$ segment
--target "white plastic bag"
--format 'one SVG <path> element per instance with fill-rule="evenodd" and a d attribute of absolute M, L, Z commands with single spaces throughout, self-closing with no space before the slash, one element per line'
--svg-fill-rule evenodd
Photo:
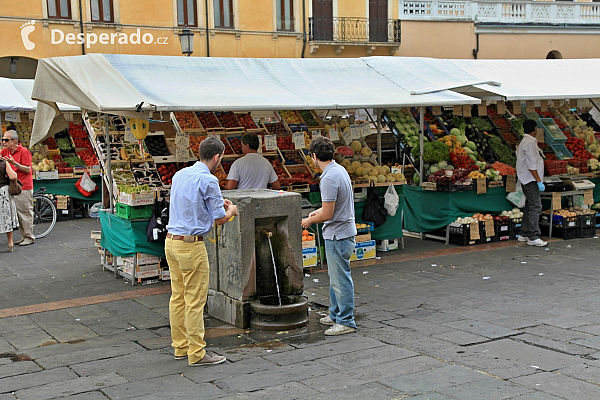
<path fill-rule="evenodd" d="M 509 193 L 506 197 L 506 199 L 512 203 L 517 207 L 522 209 L 525 205 L 526 199 L 524 194 L 522 190 L 521 182 L 517 182 L 516 189 L 516 191 L 514 192 Z"/>
<path fill-rule="evenodd" d="M 393 216 L 396 214 L 397 209 L 399 205 L 399 197 L 393 185 L 390 183 L 384 197 L 384 208 L 388 211 L 388 215 Z"/>
<path fill-rule="evenodd" d="M 85 172 L 81 179 L 80 184 L 81 188 L 88 192 L 92 192 L 96 190 L 96 184 L 91 178 L 87 172 Z"/>

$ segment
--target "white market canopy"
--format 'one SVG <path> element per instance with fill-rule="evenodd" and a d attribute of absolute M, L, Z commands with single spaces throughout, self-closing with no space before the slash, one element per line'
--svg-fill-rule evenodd
<path fill-rule="evenodd" d="M 34 83 L 34 79 L 18 79 L 0 78 L 0 111 L 35 111 L 39 102 L 32 100 L 32 94 Z M 59 103 L 58 106 L 61 111 L 70 112 L 75 112 L 80 111 L 80 108 L 75 106 Z"/>
<path fill-rule="evenodd" d="M 417 95 L 400 86 L 365 63 L 364 59 L 271 59 L 183 57 L 89 54 L 84 56 L 62 57 L 41 59 L 38 64 L 32 98 L 40 101 L 39 110 L 45 110 L 44 118 L 35 118 L 31 144 L 38 143 L 53 133 L 49 128 L 55 115 L 55 110 L 47 106 L 59 102 L 69 104 L 93 111 L 119 114 L 127 116 L 147 117 L 147 111 L 224 111 L 373 108 L 395 108 L 411 106 L 423 106 L 479 104 L 479 99 L 446 90 Z M 142 113 L 135 112 L 143 101 Z"/>

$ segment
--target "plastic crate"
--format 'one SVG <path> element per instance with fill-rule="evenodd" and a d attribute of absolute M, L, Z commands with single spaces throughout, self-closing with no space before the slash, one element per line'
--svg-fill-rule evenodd
<path fill-rule="evenodd" d="M 578 238 L 580 233 L 579 231 L 579 227 L 570 227 L 572 228 L 566 227 L 561 226 L 559 227 L 553 226 L 552 231 L 552 238 L 560 238 L 566 240 Z M 540 226 L 541 231 L 543 235 L 547 236 L 549 233 L 549 225 Z"/>
<path fill-rule="evenodd" d="M 496 241 L 501 241 L 510 240 L 511 238 L 510 222 L 503 222 L 495 221 L 494 224 L 495 231 L 496 237 Z"/>
<path fill-rule="evenodd" d="M 321 203 L 321 193 L 319 192 L 308 192 L 306 195 L 308 201 L 312 204 L 316 204 Z"/>
<path fill-rule="evenodd" d="M 550 146 L 554 151 L 557 157 L 562 160 L 573 158 L 571 152 L 567 149 L 565 145 L 561 143 L 552 143 L 554 144 L 550 144 Z"/>
<path fill-rule="evenodd" d="M 357 233 L 365 233 L 370 232 L 374 230 L 374 223 L 372 222 L 364 222 L 358 221 L 355 223 L 366 224 L 369 226 L 365 228 L 357 228 Z"/>
<path fill-rule="evenodd" d="M 597 219 L 595 214 L 589 214 L 585 215 L 579 215 L 579 238 L 587 238 L 595 236 L 596 230 L 596 221 Z"/>
<path fill-rule="evenodd" d="M 596 234 L 596 226 L 580 226 L 579 229 L 579 237 L 582 238 L 587 238 L 594 237 Z"/>
<path fill-rule="evenodd" d="M 471 245 L 480 244 L 482 240 L 471 240 L 470 235 L 470 224 L 466 224 L 450 223 L 447 228 L 449 231 L 449 243 L 454 245 L 463 246 L 467 246 Z"/>
<path fill-rule="evenodd" d="M 554 144 L 560 144 L 565 143 L 567 139 L 564 134 L 556 124 L 552 118 L 539 118 L 537 122 L 538 126 L 544 130 L 544 138 L 546 143 L 552 146 Z"/>
<path fill-rule="evenodd" d="M 456 185 L 452 183 L 449 181 L 440 181 L 436 183 L 437 191 L 442 192 L 455 192 L 470 191 L 474 191 L 475 189 L 475 184 L 463 185 Z"/>
<path fill-rule="evenodd" d="M 135 206 L 131 206 L 124 204 L 120 203 L 116 203 L 116 215 L 121 218 L 130 220 L 137 219 L 149 219 L 152 215 L 152 205 Z"/>
<path fill-rule="evenodd" d="M 520 219 L 511 219 L 509 223 L 509 228 L 510 236 L 511 240 L 515 240 L 519 236 L 521 229 L 522 223 L 522 219 L 518 218 Z"/>

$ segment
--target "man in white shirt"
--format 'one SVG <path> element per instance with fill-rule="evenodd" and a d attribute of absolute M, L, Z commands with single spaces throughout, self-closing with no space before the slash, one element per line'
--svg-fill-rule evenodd
<path fill-rule="evenodd" d="M 244 156 L 233 163 L 227 177 L 228 181 L 226 188 L 227 190 L 238 189 L 266 189 L 269 183 L 276 190 L 282 189 L 277 176 L 270 162 L 258 153 L 259 143 L 258 135 L 251 133 L 246 133 L 241 140 Z"/>
<path fill-rule="evenodd" d="M 545 189 L 543 182 L 544 167 L 543 160 L 540 153 L 535 136 L 536 132 L 536 122 L 532 120 L 528 119 L 523 124 L 525 135 L 518 147 L 516 153 L 517 160 L 516 167 L 517 175 L 522 187 L 526 200 L 525 206 L 523 210 L 523 216 L 520 234 L 518 241 L 525 242 L 529 245 L 534 246 L 543 247 L 548 244 L 540 238 L 539 218 L 542 211 L 542 205 L 540 195 Z"/>

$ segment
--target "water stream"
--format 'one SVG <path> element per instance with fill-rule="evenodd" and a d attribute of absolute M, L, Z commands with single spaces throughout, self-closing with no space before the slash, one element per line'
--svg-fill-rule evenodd
<path fill-rule="evenodd" d="M 282 305 L 282 302 L 280 292 L 276 267 L 273 250 L 272 249 L 271 238 L 267 237 L 271 254 L 273 265 L 275 280 L 277 292 L 278 299 L 279 301 L 279 305 Z"/>

